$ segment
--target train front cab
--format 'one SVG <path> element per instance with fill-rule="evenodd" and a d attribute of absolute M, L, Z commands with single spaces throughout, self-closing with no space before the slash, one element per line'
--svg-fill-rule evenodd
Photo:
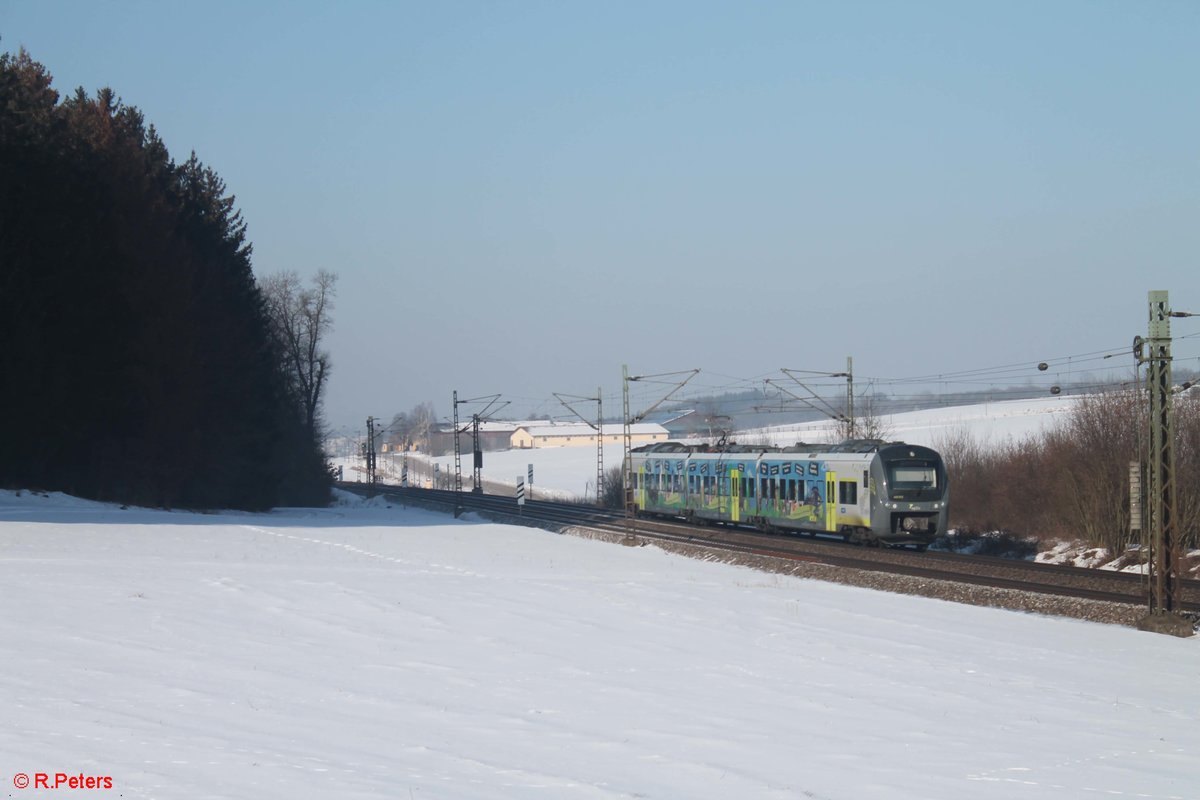
<path fill-rule="evenodd" d="M 940 455 L 932 449 L 914 445 L 896 444 L 879 449 L 873 472 L 878 495 L 872 519 L 872 528 L 881 541 L 893 545 L 911 545 L 922 551 L 948 526 L 948 488 L 945 467 Z"/>

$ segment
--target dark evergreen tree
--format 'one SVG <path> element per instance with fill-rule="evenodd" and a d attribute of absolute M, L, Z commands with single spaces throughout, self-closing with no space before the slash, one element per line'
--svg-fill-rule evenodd
<path fill-rule="evenodd" d="M 123 104 L 109 88 L 90 97 L 81 89 L 60 105 L 47 71 L 23 52 L 0 55 L 0 338 L 0 374 L 4 375 L 3 419 L 13 434 L 0 451 L 0 483 L 60 489 L 86 496 L 168 506 L 260 508 L 282 503 L 310 504 L 327 502 L 329 487 L 322 456 L 286 386 L 263 297 L 253 275 L 246 226 L 219 176 L 193 156 L 178 166 L 137 109 Z"/>

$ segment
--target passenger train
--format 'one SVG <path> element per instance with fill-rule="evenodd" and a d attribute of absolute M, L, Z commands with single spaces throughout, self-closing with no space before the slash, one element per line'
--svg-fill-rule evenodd
<path fill-rule="evenodd" d="M 715 447 L 668 442 L 645 445 L 631 451 L 633 500 L 636 513 L 757 527 L 762 530 L 839 535 L 848 541 L 869 545 L 910 546 L 922 552 L 947 527 L 949 494 L 945 466 L 939 454 L 930 448 L 902 443 L 858 439 L 835 445 L 798 444 L 785 447 L 735 445 Z"/>

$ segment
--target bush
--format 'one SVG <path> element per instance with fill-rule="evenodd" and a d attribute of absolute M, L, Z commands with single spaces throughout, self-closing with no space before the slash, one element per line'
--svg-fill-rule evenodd
<path fill-rule="evenodd" d="M 624 501 L 623 466 L 616 466 L 608 469 L 605 474 L 604 490 L 602 494 L 602 507 L 612 509 L 624 509 Z"/>
<path fill-rule="evenodd" d="M 1146 397 L 1138 389 L 1081 397 L 1068 416 L 1045 434 L 988 448 L 962 430 L 942 438 L 935 445 L 945 459 L 951 490 L 951 527 L 964 531 L 1000 531 L 1017 539 L 1081 539 L 1114 552 L 1122 552 L 1130 542 L 1129 463 L 1145 460 Z M 1177 521 L 1184 548 L 1197 546 L 1197 525 L 1200 520 L 1200 399 L 1185 394 L 1176 401 L 1176 477 Z"/>

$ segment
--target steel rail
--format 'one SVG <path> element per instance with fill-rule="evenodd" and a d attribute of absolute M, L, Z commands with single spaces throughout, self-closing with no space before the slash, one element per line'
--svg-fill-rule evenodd
<path fill-rule="evenodd" d="M 833 539 L 757 531 L 723 524 L 699 525 L 677 520 L 641 517 L 631 521 L 621 512 L 588 505 L 531 500 L 519 507 L 514 497 L 466 492 L 458 500 L 465 510 L 475 511 L 505 522 L 553 529 L 586 528 L 624 536 L 707 548 L 713 551 L 769 557 L 845 569 L 852 569 L 1064 597 L 1130 604 L 1146 604 L 1147 587 L 1143 576 L 1063 565 L 1051 565 L 998 557 L 935 552 L 920 553 L 892 548 L 865 548 Z M 396 502 L 454 509 L 454 491 L 377 485 L 374 491 Z M 1197 581 L 1187 581 L 1183 611 L 1200 612 L 1200 588 Z M 358 484 L 341 484 L 341 488 L 360 494 L 371 494 L 371 488 Z"/>

